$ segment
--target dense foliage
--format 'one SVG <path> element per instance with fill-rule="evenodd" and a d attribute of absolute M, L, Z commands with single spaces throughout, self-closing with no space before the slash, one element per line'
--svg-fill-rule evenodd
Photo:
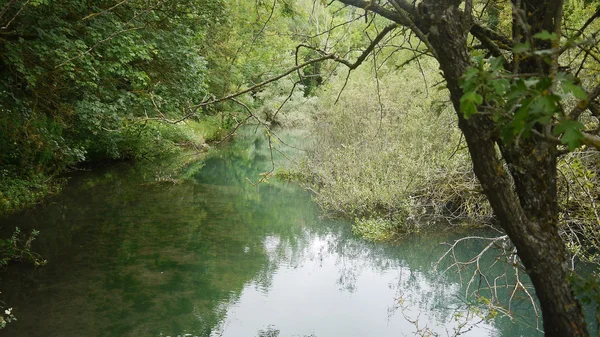
<path fill-rule="evenodd" d="M 471 168 L 471 159 L 457 127 L 458 120 L 451 111 L 446 90 L 438 73 L 438 64 L 429 58 L 416 59 L 425 49 L 409 50 L 405 34 L 396 34 L 381 43 L 378 51 L 346 79 L 346 70 L 339 68 L 318 95 L 320 107 L 315 115 L 314 134 L 316 142 L 300 172 L 317 193 L 316 198 L 326 210 L 355 219 L 356 232 L 375 239 L 385 239 L 416 230 L 433 223 L 490 223 L 491 210 Z M 580 70 L 578 80 L 562 72 L 553 83 L 533 77 L 512 82 L 501 58 L 489 58 L 475 49 L 476 61 L 465 77 L 464 88 L 469 92 L 462 97 L 461 105 L 466 115 L 477 113 L 478 109 L 504 123 L 502 134 L 507 140 L 532 137 L 531 128 L 539 121 L 559 120 L 555 133 L 566 146 L 574 151 L 559 157 L 558 200 L 562 236 L 566 238 L 572 253 L 585 260 L 598 262 L 598 223 L 597 202 L 600 194 L 597 178 L 598 153 L 593 147 L 581 146 L 582 129 L 593 130 L 598 127 L 598 117 L 587 112 L 581 121 L 572 121 L 560 114 L 559 103 L 570 109 L 586 94 L 578 83 L 593 83 L 598 70 L 593 57 Z M 346 18 L 349 22 L 342 32 L 332 29 L 331 36 L 351 36 L 349 44 L 368 43 L 360 37 L 376 35 L 378 20 L 366 29 L 348 18 L 359 18 L 363 13 L 349 9 Z M 582 26 L 596 4 L 574 1 L 565 6 L 565 22 L 574 27 Z M 501 31 L 509 29 L 511 7 L 496 5 L 497 12 L 487 12 Z M 560 57 L 563 63 L 582 62 L 586 54 L 569 52 Z M 514 108 L 516 118 L 507 114 L 506 104 L 519 104 L 520 109 Z M 596 31 L 600 22 L 592 22 L 588 30 Z M 485 98 L 487 106 L 476 106 Z M 532 52 L 521 46 L 520 53 Z M 555 88 L 555 93 L 548 94 L 549 87 Z M 316 47 L 322 41 L 311 41 Z M 413 41 L 409 45 L 417 46 L 419 42 Z M 334 6 L 332 13 L 340 10 Z"/>
<path fill-rule="evenodd" d="M 19 189 L 44 192 L 46 179 L 64 171 L 66 167 L 87 160 L 143 156 L 145 144 L 164 137 L 168 141 L 179 142 L 186 138 L 183 134 L 168 134 L 152 121 L 141 124 L 135 118 L 172 117 L 181 114 L 187 101 L 207 94 L 205 58 L 197 52 L 198 45 L 205 40 L 205 36 L 224 14 L 224 4 L 218 1 L 153 2 L 139 1 L 120 2 L 40 1 L 4 1 L 1 20 L 3 28 L 0 49 L 2 78 L 0 128 L 1 198 L 1 209 L 12 209 L 27 201 L 18 198 L 37 198 Z"/>
<path fill-rule="evenodd" d="M 293 63 L 288 51 L 292 44 L 292 29 L 303 17 L 291 3 L 276 4 L 211 0 L 167 1 L 30 1 L 6 0 L 0 3 L 0 24 L 2 31 L 0 38 L 0 110 L 0 214 L 28 205 L 57 190 L 57 176 L 69 168 L 83 162 L 130 158 L 150 158 L 175 151 L 182 145 L 195 148 L 217 136 L 220 130 L 236 124 L 236 109 L 226 103 L 208 106 L 203 109 L 189 109 L 192 104 L 259 82 L 279 70 L 281 65 Z"/>
<path fill-rule="evenodd" d="M 491 211 L 472 172 L 467 151 L 460 143 L 461 138 L 455 126 L 456 120 L 444 101 L 447 93 L 424 83 L 418 65 L 414 64 L 400 70 L 380 68 L 379 91 L 371 68 L 368 64 L 353 73 L 337 104 L 334 104 L 345 78 L 345 74 L 335 77 L 320 96 L 322 107 L 317 115 L 313 132 L 315 139 L 314 147 L 302 170 L 314 190 L 318 191 L 316 198 L 326 209 L 356 220 L 354 227 L 355 231 L 372 239 L 386 239 L 402 233 L 417 231 L 441 221 L 445 224 L 465 222 L 474 223 L 489 222 Z M 428 83 L 439 82 L 435 62 L 421 62 Z M 396 91 L 397 86 L 404 88 L 400 93 Z M 376 99 L 379 94 L 382 106 Z"/>

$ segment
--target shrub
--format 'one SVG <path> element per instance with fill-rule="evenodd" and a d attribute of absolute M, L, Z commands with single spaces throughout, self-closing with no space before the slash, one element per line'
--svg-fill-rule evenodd
<path fill-rule="evenodd" d="M 445 221 L 490 221 L 491 211 L 472 171 L 469 156 L 461 140 L 454 113 L 447 103 L 448 95 L 446 90 L 425 85 L 419 69 L 416 64 L 399 71 L 380 71 L 379 95 L 372 67 L 365 66 L 354 71 L 336 104 L 338 94 L 344 85 L 345 73 L 335 77 L 322 91 L 319 111 L 316 115 L 313 130 L 314 143 L 311 151 L 299 169 L 305 181 L 316 191 L 316 199 L 323 208 L 356 219 L 355 232 L 374 239 L 390 238 L 384 231 L 414 232 L 427 225 Z M 429 84 L 441 81 L 435 61 L 420 62 L 423 73 Z"/>

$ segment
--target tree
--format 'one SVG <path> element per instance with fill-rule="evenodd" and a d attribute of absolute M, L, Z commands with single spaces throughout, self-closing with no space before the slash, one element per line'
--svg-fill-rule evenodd
<path fill-rule="evenodd" d="M 332 58 L 352 68 L 360 64 L 381 40 L 398 25 L 411 31 L 438 61 L 472 159 L 474 170 L 501 226 L 517 248 L 518 254 L 534 285 L 542 311 L 546 336 L 588 336 L 587 328 L 581 306 L 571 291 L 568 280 L 567 251 L 559 233 L 557 198 L 557 157 L 581 145 L 598 147 L 600 140 L 592 131 L 585 131 L 579 120 L 585 111 L 594 116 L 599 116 L 598 104 L 595 100 L 600 93 L 600 85 L 586 91 L 576 84 L 579 71 L 570 74 L 559 62 L 561 55 L 571 47 L 578 47 L 586 57 L 597 57 L 592 49 L 595 40 L 577 40 L 600 14 L 597 10 L 581 28 L 563 33 L 563 0 L 514 0 L 511 4 L 511 38 L 496 29 L 497 20 L 490 20 L 491 27 L 484 26 L 474 14 L 473 0 L 423 0 L 417 5 L 401 0 L 380 1 L 337 0 L 345 5 L 361 8 L 392 21 L 392 25 L 380 32 L 354 64 L 333 56 Z M 480 42 L 475 47 L 491 57 L 488 61 L 473 61 L 470 50 L 475 46 L 469 42 L 469 33 Z M 571 93 L 579 99 L 568 112 L 565 93 Z"/>
<path fill-rule="evenodd" d="M 0 213 L 9 212 L 37 201 L 58 188 L 49 179 L 82 162 L 122 158 L 146 158 L 175 148 L 176 144 L 188 143 L 180 129 L 158 124 L 157 119 L 178 119 L 185 113 L 190 99 L 210 93 L 206 54 L 200 54 L 198 48 L 207 42 L 225 16 L 225 2 L 220 0 L 158 1 L 82 1 L 9 0 L 0 2 L 0 106 Z"/>

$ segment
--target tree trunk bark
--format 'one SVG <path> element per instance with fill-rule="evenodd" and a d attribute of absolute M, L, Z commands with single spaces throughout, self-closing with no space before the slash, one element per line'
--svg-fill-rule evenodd
<path fill-rule="evenodd" d="M 559 234 L 556 198 L 556 150 L 551 144 L 533 139 L 521 141 L 519 145 L 502 143 L 497 137 L 496 125 L 486 116 L 476 115 L 467 120 L 460 111 L 460 99 L 463 91 L 459 86 L 459 80 L 470 64 L 470 57 L 467 48 L 467 33 L 470 28 L 470 21 L 452 0 L 424 0 L 421 12 L 427 16 L 426 27 L 429 41 L 435 50 L 451 96 L 451 100 L 459 119 L 459 126 L 465 137 L 470 153 L 475 173 L 499 221 L 517 248 L 518 254 L 533 282 L 542 310 L 545 335 L 553 337 L 588 336 L 587 328 L 581 306 L 572 293 L 568 281 L 567 251 Z M 497 151 L 497 143 L 511 173 L 505 171 Z"/>

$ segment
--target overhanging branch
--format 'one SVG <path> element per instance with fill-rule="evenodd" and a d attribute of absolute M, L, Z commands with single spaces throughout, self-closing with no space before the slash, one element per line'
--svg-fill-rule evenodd
<path fill-rule="evenodd" d="M 376 3 L 372 1 L 354 0 L 339 0 L 340 2 L 350 6 L 367 9 L 388 19 L 395 22 L 405 26 L 408 26 L 409 23 L 405 21 L 405 19 L 396 12 L 383 7 Z M 413 9 L 411 14 L 415 14 Z"/>
<path fill-rule="evenodd" d="M 312 59 L 289 69 L 281 74 L 254 85 L 244 90 L 224 96 L 220 98 L 210 100 L 199 103 L 190 107 L 191 110 L 194 111 L 201 107 L 214 104 L 228 100 L 239 96 L 252 91 L 267 84 L 274 82 L 296 71 L 313 63 L 320 62 L 329 59 L 334 59 L 338 57 L 333 54 L 326 54 L 318 58 Z"/>

